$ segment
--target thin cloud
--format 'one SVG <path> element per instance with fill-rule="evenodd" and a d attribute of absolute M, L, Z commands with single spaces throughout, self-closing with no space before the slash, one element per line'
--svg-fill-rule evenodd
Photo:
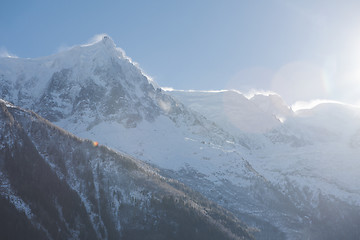
<path fill-rule="evenodd" d="M 62 45 L 59 47 L 58 48 L 56 52 L 58 53 L 66 51 L 71 49 L 72 48 L 73 48 L 73 46 L 71 47 L 66 45 Z"/>
<path fill-rule="evenodd" d="M 267 90 L 252 89 L 246 93 L 243 93 L 243 94 L 246 98 L 250 99 L 256 95 L 262 95 L 266 96 L 275 95 L 282 97 L 279 94 L 273 91 Z"/>
<path fill-rule="evenodd" d="M 315 100 L 307 101 L 298 101 L 291 105 L 291 107 L 294 112 L 305 109 L 311 109 L 319 105 L 319 104 L 328 103 L 333 103 L 345 105 L 351 106 L 355 106 L 354 105 L 348 104 L 341 102 L 332 100 L 322 99 L 313 99 Z"/>
<path fill-rule="evenodd" d="M 97 34 L 92 37 L 84 44 L 81 46 L 85 46 L 92 45 L 102 40 L 105 36 L 109 37 L 109 35 L 105 33 L 100 33 L 102 34 Z"/>
<path fill-rule="evenodd" d="M 17 56 L 9 52 L 6 48 L 2 47 L 0 49 L 0 58 L 18 58 Z"/>
<path fill-rule="evenodd" d="M 188 89 L 190 90 L 175 89 L 171 87 L 161 87 L 162 90 L 166 91 L 170 91 L 187 92 L 192 92 L 209 93 L 217 93 L 221 92 L 234 91 L 232 90 L 198 90 Z"/>
<path fill-rule="evenodd" d="M 175 88 L 169 87 L 162 87 L 160 88 L 164 91 L 178 91 L 174 89 Z"/>

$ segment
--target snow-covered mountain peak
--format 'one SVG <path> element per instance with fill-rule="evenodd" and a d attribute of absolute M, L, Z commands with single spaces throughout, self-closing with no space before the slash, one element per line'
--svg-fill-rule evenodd
<path fill-rule="evenodd" d="M 79 46 L 84 49 L 86 51 L 87 48 L 91 49 L 91 48 L 102 51 L 105 51 L 106 53 L 111 55 L 112 53 L 119 54 L 119 53 L 122 54 L 118 56 L 124 57 L 123 54 L 123 53 L 120 49 L 116 47 L 116 45 L 111 37 L 107 35 L 101 35 L 101 37 L 94 41 L 88 44 L 82 45 Z"/>
<path fill-rule="evenodd" d="M 317 237 L 319 233 L 315 229 L 322 228 L 321 236 L 326 236 L 330 227 L 339 225 L 338 216 L 348 220 L 339 222 L 346 227 L 350 221 L 356 224 L 351 229 L 358 229 L 359 215 L 348 215 L 358 211 L 360 191 L 357 181 L 360 177 L 358 156 L 360 156 L 360 111 L 337 104 L 329 103 L 298 111 L 286 105 L 279 95 L 268 93 L 245 95 L 235 90 L 203 91 L 183 91 L 159 89 L 151 81 L 115 44 L 108 35 L 98 35 L 91 42 L 73 47 L 48 57 L 33 59 L 0 58 L 0 98 L 36 112 L 49 120 L 81 137 L 90 139 L 160 167 L 163 172 L 180 180 L 241 216 L 245 216 L 251 224 L 262 230 L 263 239 L 282 239 L 272 225 L 289 235 L 288 239 L 302 239 L 306 238 L 331 239 L 326 237 Z M 5 144 L 16 143 L 7 126 L 9 117 L 4 110 L 0 115 L 5 120 L 0 128 L 0 156 Z M 35 131 L 28 131 L 39 140 L 44 137 L 52 139 L 54 135 L 41 131 L 37 131 L 31 121 L 24 121 Z M 343 208 L 329 217 L 328 213 L 339 206 L 340 201 L 357 204 L 356 210 Z M 0 100 L 0 108 L 20 113 L 9 103 Z M 341 236 L 332 239 L 359 239 Z M 44 149 L 44 153 L 54 147 Z"/>
<path fill-rule="evenodd" d="M 300 121 L 308 126 L 316 127 L 322 129 L 326 129 L 329 131 L 337 134 L 337 142 L 340 135 L 341 136 L 350 136 L 354 134 L 360 127 L 360 108 L 354 106 L 341 103 L 333 102 L 325 102 L 317 105 L 309 109 L 304 109 L 296 111 L 296 115 L 299 120 Z"/>
<path fill-rule="evenodd" d="M 280 95 L 273 93 L 275 94 L 267 94 L 269 95 L 261 94 L 256 94 L 252 97 L 249 99 L 254 103 L 262 110 L 267 113 L 271 114 L 275 116 L 279 119 L 285 119 L 291 116 L 293 116 L 294 113 L 281 97 Z"/>
<path fill-rule="evenodd" d="M 80 45 L 83 46 L 88 46 L 96 44 L 100 42 L 104 42 L 105 44 L 105 42 L 111 45 L 115 45 L 115 44 L 112 38 L 108 35 L 104 33 L 102 34 L 98 34 L 94 36 L 89 40 L 88 41 L 87 43 Z"/>
<path fill-rule="evenodd" d="M 33 59 L 0 59 L 0 97 L 28 109 L 33 109 L 52 121 L 58 121 L 69 116 L 81 119 L 83 115 L 89 120 L 97 122 L 101 119 L 108 119 L 116 116 L 131 125 L 144 119 L 153 119 L 160 110 L 153 98 L 158 94 L 151 80 L 127 57 L 121 49 L 117 48 L 113 40 L 108 35 L 99 35 L 91 42 L 84 45 L 78 45 L 48 57 Z"/>
<path fill-rule="evenodd" d="M 102 38 L 102 40 L 103 44 L 107 44 L 113 46 L 115 46 L 115 44 L 113 40 L 108 35 L 104 35 Z"/>
<path fill-rule="evenodd" d="M 96 39 L 89 43 L 72 47 L 70 49 L 60 52 L 52 56 L 55 58 L 60 58 L 58 57 L 64 58 L 74 64 L 74 61 L 79 62 L 79 60 L 85 59 L 90 60 L 91 58 L 93 62 L 100 62 L 107 63 L 109 60 L 118 58 L 121 59 L 125 59 L 130 60 L 125 55 L 124 51 L 116 46 L 113 40 L 107 35 L 102 35 L 99 37 L 94 38 Z"/>
<path fill-rule="evenodd" d="M 280 125 L 281 123 L 274 114 L 265 111 L 239 92 L 234 90 L 218 91 L 183 91 L 171 90 L 169 93 L 178 99 L 187 106 L 196 111 L 204 115 L 209 119 L 221 125 L 221 127 L 232 133 L 240 135 L 244 133 L 256 134 L 266 132 Z"/>

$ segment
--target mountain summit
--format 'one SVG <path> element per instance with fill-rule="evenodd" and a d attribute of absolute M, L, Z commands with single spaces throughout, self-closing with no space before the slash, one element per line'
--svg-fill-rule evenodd
<path fill-rule="evenodd" d="M 87 121 L 91 120 L 92 125 L 102 120 L 116 117 L 124 124 L 128 126 L 134 126 L 142 119 L 153 119 L 161 109 L 153 104 L 156 92 L 152 84 L 132 62 L 124 54 L 121 50 L 117 48 L 111 38 L 104 35 L 101 40 L 90 44 L 78 46 L 51 56 L 37 59 L 12 59 L 13 61 L 6 59 L 0 59 L 0 79 L 2 83 L 1 96 L 6 99 L 25 108 L 34 110 L 51 121 L 56 121 L 73 116 L 74 121 L 81 120 L 85 114 Z M 91 112 L 90 116 L 84 112 Z"/>
<path fill-rule="evenodd" d="M 90 43 L 77 46 L 51 56 L 36 59 L 0 58 L 0 96 L 7 101 L 24 108 L 33 110 L 53 123 L 82 138 L 90 139 L 117 151 L 125 153 L 157 167 L 162 175 L 177 179 L 229 210 L 255 230 L 255 238 L 262 239 L 357 239 L 359 216 L 359 186 L 355 180 L 359 178 L 359 147 L 360 111 L 342 106 L 327 105 L 305 111 L 293 112 L 278 95 L 261 95 L 250 98 L 236 91 L 202 92 L 185 91 L 168 93 L 157 87 L 114 43 L 110 37 L 103 34 Z"/>
<path fill-rule="evenodd" d="M 102 36 L 91 43 L 74 47 L 54 55 L 36 59 L 0 59 L 0 93 L 2 98 L 21 107 L 35 111 L 43 117 L 72 133 L 83 138 L 88 138 L 135 157 L 161 168 L 167 176 L 173 177 L 187 184 L 211 199 L 222 204 L 226 208 L 235 210 L 238 217 L 250 217 L 252 226 L 262 229 L 261 234 L 279 236 L 282 232 L 270 223 L 270 218 L 281 218 L 281 214 L 274 211 L 259 218 L 250 215 L 254 212 L 271 208 L 258 197 L 263 192 L 267 192 L 267 196 L 279 203 L 278 192 L 269 186 L 266 180 L 255 171 L 241 154 L 249 149 L 247 138 L 236 138 L 201 115 L 189 109 L 162 90 L 156 87 L 152 82 L 122 51 L 115 47 L 109 36 Z M 235 186 L 235 191 L 231 192 L 226 191 L 228 184 Z M 241 196 L 244 200 L 239 204 L 234 196 Z M 224 196 L 230 200 L 225 202 L 221 200 Z"/>

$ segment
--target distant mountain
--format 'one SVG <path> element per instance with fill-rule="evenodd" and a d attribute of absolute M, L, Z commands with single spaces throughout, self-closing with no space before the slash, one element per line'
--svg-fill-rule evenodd
<path fill-rule="evenodd" d="M 166 92 L 160 88 L 148 77 L 116 46 L 110 37 L 105 36 L 100 40 L 91 44 L 77 46 L 51 56 L 35 59 L 0 58 L 0 91 L 1 97 L 19 106 L 33 110 L 60 127 L 83 138 L 87 138 L 135 157 L 159 168 L 161 175 L 177 179 L 229 210 L 248 225 L 256 230 L 255 237 L 259 239 L 352 239 L 356 236 L 359 213 L 359 186 L 356 181 L 359 171 L 356 159 L 359 155 L 360 137 L 359 119 L 354 108 L 330 105 L 328 110 L 294 111 L 284 103 L 279 95 L 257 95 L 249 98 L 236 91 L 203 92 L 189 91 Z M 339 124 L 347 126 L 346 134 L 339 128 Z M 339 109 L 345 109 L 344 114 L 336 115 Z M 344 216 L 340 221 L 338 215 Z M 333 108 L 335 116 L 331 114 Z"/>
<path fill-rule="evenodd" d="M 168 92 L 170 94 L 190 108 L 202 114 L 228 131 L 238 135 L 264 133 L 269 131 L 281 125 L 281 120 L 286 117 L 291 116 L 293 113 L 280 97 L 276 95 L 267 96 L 261 95 L 255 95 L 250 100 L 240 93 L 234 90 L 212 91 L 183 91 L 173 90 Z"/>
<path fill-rule="evenodd" d="M 291 202 L 305 215 L 298 226 L 309 224 L 308 233 L 302 233 L 302 237 L 295 239 L 307 238 L 314 239 L 356 239 L 360 236 L 354 224 L 359 224 L 360 202 L 360 185 L 357 180 L 360 176 L 360 164 L 359 160 L 360 152 L 359 144 L 360 134 L 360 108 L 344 104 L 331 102 L 320 104 L 310 109 L 303 109 L 295 112 L 283 102 L 280 96 L 272 94 L 268 95 L 258 94 L 248 98 L 236 91 L 185 91 L 171 90 L 169 93 L 190 108 L 199 112 L 236 136 L 241 136 L 246 134 L 252 143 L 252 148 L 246 158 L 255 169 L 285 195 L 289 197 Z M 339 220 L 338 215 L 342 215 L 344 220 Z"/>
<path fill-rule="evenodd" d="M 1 183 L 0 194 L 0 223 L 1 239 L 199 239 L 253 239 L 244 225 L 230 214 L 174 180 L 162 177 L 157 170 L 139 161 L 100 145 L 94 145 L 90 140 L 82 140 L 59 128 L 32 112 L 23 110 L 1 100 L 0 105 L 0 135 L 1 139 L 0 170 Z"/>
<path fill-rule="evenodd" d="M 360 205 L 359 196 L 360 185 L 352 180 L 360 176 L 359 165 L 357 160 L 360 153 L 359 149 L 360 111 L 359 107 L 333 102 L 322 103 L 312 108 L 299 110 L 295 112 L 283 102 L 280 96 L 273 94 L 266 95 L 256 94 L 249 99 L 237 91 L 181 91 L 173 90 L 169 93 L 190 108 L 202 114 L 236 136 L 246 135 L 252 143 L 251 153 L 246 158 L 254 168 L 269 180 L 272 180 L 275 186 L 286 180 L 278 178 L 294 178 L 294 171 L 303 174 L 295 182 L 303 187 L 307 187 L 316 192 L 321 189 L 322 194 L 333 195 L 352 204 Z M 342 171 L 331 172 L 335 169 Z M 303 182 L 314 181 L 310 184 Z"/>

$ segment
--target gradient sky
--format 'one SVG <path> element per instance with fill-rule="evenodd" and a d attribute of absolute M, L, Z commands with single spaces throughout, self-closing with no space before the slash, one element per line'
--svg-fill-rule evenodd
<path fill-rule="evenodd" d="M 87 1 L 74 0 L 70 1 L 38 1 L 2 0 L 0 6 L 0 54 L 10 53 L 19 57 L 38 57 L 53 54 L 66 47 L 84 43 L 97 34 L 106 33 L 149 75 L 161 86 L 179 89 L 226 89 L 233 88 L 245 92 L 251 89 L 276 91 L 290 104 L 298 100 L 331 99 L 360 105 L 360 1 L 266 0 L 262 1 L 228 0 L 212 1 L 208 0 L 176 1 L 169 0 Z"/>

